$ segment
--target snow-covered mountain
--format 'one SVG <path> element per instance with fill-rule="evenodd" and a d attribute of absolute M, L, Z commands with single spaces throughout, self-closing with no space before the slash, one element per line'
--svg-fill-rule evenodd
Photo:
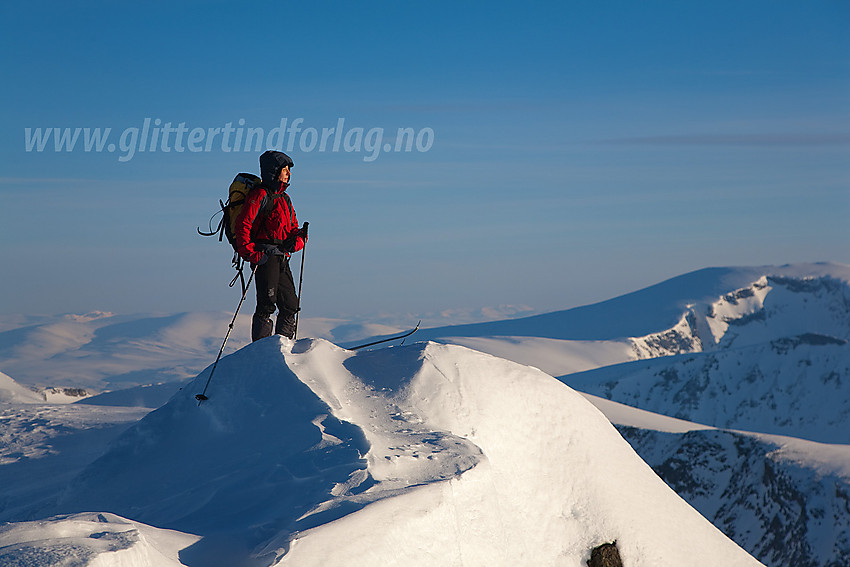
<path fill-rule="evenodd" d="M 221 343 L 222 327 L 227 328 L 226 314 L 204 313 L 168 315 L 118 315 L 98 312 L 82 316 L 67 315 L 37 322 L 0 333 L 0 367 L 22 384 L 33 385 L 86 388 L 96 391 L 188 379 L 194 376 L 210 362 L 210 351 L 214 355 Z M 235 341 L 248 340 L 243 321 L 234 334 Z"/>
<path fill-rule="evenodd" d="M 426 330 L 422 336 L 443 342 L 457 343 L 542 368 L 577 389 L 652 411 L 717 427 L 777 434 L 831 443 L 850 444 L 850 344 L 850 266 L 824 263 L 773 267 L 707 269 L 688 274 L 600 304 L 516 320 Z M 647 425 L 645 430 L 627 428 L 620 430 L 657 472 L 726 533 L 768 565 L 847 565 L 849 508 L 846 503 L 846 476 L 838 480 L 820 476 L 820 466 L 797 469 L 773 458 L 778 454 L 771 444 L 733 431 L 680 433 L 671 440 Z M 849 460 L 845 445 L 825 445 L 831 463 L 840 469 Z M 717 458 L 700 458 L 699 443 Z M 723 449 L 710 450 L 718 442 L 715 437 L 724 439 Z M 745 521 L 742 509 L 751 509 L 755 515 Z M 671 475 L 670 462 L 679 469 Z"/>
<path fill-rule="evenodd" d="M 814 334 L 846 340 L 850 335 L 850 266 L 831 263 L 774 266 L 703 269 L 600 303 L 529 317 L 491 322 L 424 329 L 416 333 L 417 340 L 432 340 L 462 345 L 540 368 L 550 374 L 560 376 L 630 361 L 693 352 L 713 351 Z"/>
<path fill-rule="evenodd" d="M 38 511 L 62 514 L 39 524 L 14 524 L 0 532 L 0 557 L 20 558 L 22 548 L 41 558 L 61 544 L 96 555 L 103 565 L 117 565 L 117 553 L 141 553 L 140 538 L 164 557 L 172 557 L 177 534 L 147 529 L 147 524 L 200 537 L 180 539 L 179 561 L 187 565 L 346 565 L 583 565 L 595 545 L 616 540 L 625 565 L 759 565 L 676 495 L 644 463 L 596 408 L 568 387 L 540 371 L 460 347 L 428 343 L 355 354 L 318 339 L 289 340 L 274 337 L 253 344 L 222 360 L 207 392 L 210 399 L 199 406 L 193 396 L 207 380 L 209 369 L 165 404 L 130 428 Z M 95 509 L 121 516 L 78 516 Z"/>
<path fill-rule="evenodd" d="M 636 450 L 671 487 L 724 532 L 768 565 L 804 567 L 836 567 L 850 564 L 850 445 L 823 444 L 787 437 L 718 429 L 652 413 L 585 394 L 614 424 Z"/>
<path fill-rule="evenodd" d="M 848 385 L 850 381 L 850 266 L 825 263 L 772 267 L 702 269 L 599 304 L 526 318 L 421 330 L 412 338 L 466 346 L 541 369 L 571 386 L 603 397 L 590 397 L 657 473 L 724 532 L 769 566 L 835 567 L 847 564 L 850 509 L 846 502 L 850 458 L 847 453 Z M 158 406 L 184 383 L 176 380 L 207 364 L 217 351 L 229 316 L 225 313 L 125 318 L 101 314 L 0 325 L 0 368 L 28 384 L 64 384 L 60 381 L 43 379 L 63 367 L 66 386 L 138 387 L 87 398 L 83 403 L 100 404 L 105 417 L 118 405 Z M 362 327 L 353 328 L 340 321 L 316 321 L 314 335 L 363 342 Z M 378 358 L 388 375 L 412 376 L 420 366 Z M 77 421 L 110 421 L 75 403 Z M 62 442 L 42 441 L 44 453 L 60 460 Z M 247 342 L 247 321 L 239 320 L 233 349 Z M 24 478 L 32 463 L 18 459 L 12 481 Z M 55 508 L 55 491 L 49 490 L 37 498 L 42 505 L 53 501 L 53 512 L 74 510 Z M 404 351 L 407 347 L 354 356 L 352 361 Z M 39 424 L 44 431 L 62 427 L 62 415 Z M 130 422 L 118 420 L 103 429 L 102 439 Z M 64 481 L 81 471 L 82 458 L 65 471 Z M 19 423 L 18 432 L 38 419 L 32 414 Z M 30 492 L 24 490 L 15 496 L 15 511 Z M 92 382 L 76 382 L 74 376 L 85 376 L 90 365 Z M 378 499 L 357 513 L 387 505 Z M 613 399 L 658 413 L 625 408 Z M 468 478 L 482 468 L 480 463 L 460 476 Z M 372 327 L 376 332 L 392 334 L 396 329 Z M 153 387 L 137 386 L 167 380 L 171 382 Z M 116 510 L 132 522 L 141 518 Z M 207 537 L 192 549 L 205 549 Z M 102 445 L 94 444 L 90 452 L 93 457 Z M 43 508 L 29 519 L 43 518 Z"/>
<path fill-rule="evenodd" d="M 528 317 L 472 324 L 423 329 L 418 336 L 419 340 L 449 337 L 534 337 L 570 341 L 603 341 L 644 337 L 648 335 L 667 331 L 675 327 L 688 312 L 718 303 L 721 299 L 742 289 L 750 287 L 766 277 L 792 286 L 791 292 L 810 292 L 808 284 L 794 286 L 793 282 L 811 282 L 815 280 L 833 280 L 835 287 L 840 288 L 850 280 L 850 266 L 833 263 L 815 263 L 771 266 L 708 268 L 675 277 L 655 285 L 602 302 L 590 305 Z"/>
<path fill-rule="evenodd" d="M 724 532 L 768 565 L 792 565 L 796 567 L 816 567 L 850 565 L 850 476 L 846 467 L 837 467 L 836 463 L 850 463 L 850 446 L 827 446 L 829 468 L 838 470 L 823 471 L 819 464 L 789 451 L 781 440 L 760 439 L 754 436 L 728 431 L 695 431 L 682 434 L 663 433 L 633 428 L 619 427 L 620 431 L 635 449 L 672 488 Z"/>
<path fill-rule="evenodd" d="M 718 427 L 794 436 L 831 443 L 850 443 L 850 266 L 824 263 L 756 268 L 722 268 L 700 270 L 606 302 L 570 310 L 514 320 L 423 330 L 420 337 L 464 345 L 543 369 L 580 390 L 651 411 Z"/>
<path fill-rule="evenodd" d="M 424 330 L 421 337 L 460 344 L 540 368 L 583 391 L 659 413 L 720 427 L 788 435 L 832 443 L 850 443 L 850 344 L 850 266 L 823 263 L 776 267 L 708 269 L 699 271 L 599 304 L 517 320 Z"/>
<path fill-rule="evenodd" d="M 562 377 L 567 383 L 581 390 L 654 412 L 718 427 L 795 436 L 828 443 L 850 443 L 850 345 L 846 340 L 821 334 L 808 333 L 796 336 L 771 340 L 763 344 L 616 365 Z"/>

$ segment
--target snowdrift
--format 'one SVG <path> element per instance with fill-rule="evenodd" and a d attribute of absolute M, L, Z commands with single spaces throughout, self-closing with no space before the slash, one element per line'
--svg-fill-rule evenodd
<path fill-rule="evenodd" d="M 55 496 L 64 489 L 73 478 L 103 453 L 109 442 L 143 417 L 150 410 L 131 408 L 111 408 L 73 404 L 54 404 L 42 402 L 0 402 L 0 523 L 46 518 L 53 512 Z M 0 565 L 7 565 L 0 559 Z"/>
<path fill-rule="evenodd" d="M 354 354 L 318 338 L 291 342 L 272 336 L 221 360 L 208 392 L 210 399 L 199 406 L 192 396 L 204 386 L 210 369 L 116 440 L 108 452 L 72 481 L 54 508 L 59 515 L 100 509 L 162 528 L 199 535 L 202 539 L 179 552 L 180 561 L 189 566 L 242 565 L 350 566 L 425 565 L 562 565 L 583 567 L 592 547 L 616 539 L 626 566 L 760 565 L 672 492 L 635 453 L 597 409 L 570 388 L 538 370 L 456 346 L 427 343 Z"/>
<path fill-rule="evenodd" d="M 95 513 L 83 513 L 40 521 L 23 522 L 0 526 L 0 559 L 3 565 L 37 567 L 84 565 L 94 567 L 121 566 L 139 566 L 176 567 L 181 565 L 177 557 L 179 550 L 196 541 L 197 537 L 167 530 L 162 530 L 127 520 L 113 514 Z"/>

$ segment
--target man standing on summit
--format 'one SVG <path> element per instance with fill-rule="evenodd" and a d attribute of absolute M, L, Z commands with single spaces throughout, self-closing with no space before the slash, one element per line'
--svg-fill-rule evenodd
<path fill-rule="evenodd" d="M 302 250 L 307 239 L 307 222 L 303 228 L 299 228 L 294 208 L 287 193 L 293 162 L 289 156 L 281 152 L 269 150 L 260 155 L 261 182 L 250 191 L 236 220 L 234 230 L 238 253 L 255 268 L 255 282 L 257 297 L 257 304 L 252 323 L 252 341 L 270 336 L 274 332 L 293 339 L 295 334 L 295 316 L 299 309 L 299 302 L 289 264 L 290 253 Z M 277 306 L 279 312 L 275 326 L 270 318 Z"/>

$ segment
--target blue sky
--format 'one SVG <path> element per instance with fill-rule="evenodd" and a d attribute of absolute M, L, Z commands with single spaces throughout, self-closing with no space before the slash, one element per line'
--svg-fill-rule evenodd
<path fill-rule="evenodd" d="M 224 151 L 219 136 L 207 151 L 176 151 L 176 134 L 153 151 L 122 152 L 120 136 L 140 135 L 145 119 L 206 132 L 224 126 L 271 129 L 300 118 L 301 138 L 294 137 L 292 195 L 300 220 L 312 222 L 305 267 L 304 315 L 374 317 L 523 305 L 540 312 L 600 301 L 700 267 L 820 261 L 850 262 L 847 220 L 850 209 L 850 5 L 846 2 L 406 2 L 188 2 L 120 3 L 6 2 L 3 6 L 3 127 L 0 139 L 0 262 L 4 267 L 1 312 L 43 313 L 232 310 L 239 297 L 226 284 L 230 276 L 228 246 L 198 236 L 237 171 L 257 171 L 257 151 Z M 110 128 L 115 151 L 57 151 L 49 138 L 42 151 L 26 147 L 26 128 Z M 335 128 L 342 117 L 346 134 L 362 129 L 360 151 L 319 151 L 303 131 Z M 425 151 L 366 151 L 366 133 L 384 131 L 379 150 L 401 128 L 433 135 Z"/>

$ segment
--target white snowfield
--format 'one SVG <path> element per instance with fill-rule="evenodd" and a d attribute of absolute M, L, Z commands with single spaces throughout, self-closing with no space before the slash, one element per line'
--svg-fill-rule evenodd
<path fill-rule="evenodd" d="M 401 408 L 407 420 L 472 441 L 482 452 L 480 464 L 458 477 L 419 488 L 296 537 L 281 565 L 567 565 L 584 566 L 592 547 L 616 539 L 626 565 L 759 565 L 683 502 L 639 458 L 599 411 L 577 394 L 541 372 L 461 347 L 430 343 L 351 357 L 348 351 L 335 350 L 336 355 L 354 375 L 338 375 L 329 383 L 330 374 L 308 362 L 298 364 L 297 374 L 306 382 L 321 384 L 315 391 L 330 387 L 323 399 L 359 414 L 363 404 L 347 405 L 338 400 L 352 399 L 351 390 L 374 395 L 381 406 Z M 397 359 L 393 364 L 410 369 L 405 380 L 386 383 L 381 376 L 388 355 Z M 376 413 L 364 430 L 380 439 L 387 428 L 386 415 Z M 394 456 L 375 442 L 368 462 L 391 460 Z M 371 550 L 384 549 L 359 558 L 358 548 L 364 541 Z M 318 340 L 312 348 L 318 354 L 331 346 Z M 317 361 L 330 359 L 329 354 L 309 357 Z M 360 415 L 344 415 L 361 425 Z M 362 385 L 381 386 L 378 392 Z"/>
<path fill-rule="evenodd" d="M 560 565 L 584 567 L 592 546 L 616 540 L 626 565 L 759 565 L 666 487 L 611 426 L 615 422 L 652 467 L 677 474 L 666 478 L 700 510 L 769 565 L 841 565 L 846 558 L 850 518 L 845 505 L 850 489 L 850 447 L 847 442 L 850 353 L 850 267 L 836 264 L 700 270 L 606 302 L 534 317 L 419 331 L 415 338 L 459 343 L 515 362 L 455 346 L 427 343 L 354 353 L 317 338 L 292 343 L 275 338 L 258 342 L 222 359 L 209 389 L 210 400 L 199 407 L 192 396 L 203 388 L 209 369 L 181 391 L 179 382 L 112 392 L 69 405 L 45 404 L 44 397 L 0 374 L 0 521 L 14 522 L 1 528 L 0 565 L 33 565 L 90 564 L 215 566 L 310 565 Z M 220 317 L 207 314 L 144 318 L 97 314 L 0 332 L 0 367 L 25 383 L 42 383 L 40 376 L 59 376 L 71 387 L 93 367 L 92 384 L 139 385 L 182 376 L 220 347 Z M 130 427 L 147 410 L 112 407 L 119 404 L 154 407 L 176 390 L 171 402 Z M 103 454 L 105 442 L 130 425 L 126 432 Z M 98 529 L 99 513 L 114 526 Z M 143 559 L 156 548 L 163 558 Z"/>
<path fill-rule="evenodd" d="M 221 360 L 207 392 L 210 399 L 199 406 L 193 396 L 204 387 L 209 370 L 118 438 L 108 451 L 78 475 L 56 501 L 51 514 L 72 514 L 98 509 L 122 516 L 102 515 L 117 527 L 90 533 L 138 530 L 138 535 L 117 537 L 122 550 L 85 540 L 97 515 L 60 517 L 38 524 L 12 524 L 5 528 L 6 546 L 0 546 L 0 564 L 25 547 L 42 558 L 64 533 L 98 557 L 96 565 L 173 565 L 175 544 L 181 564 L 200 567 L 252 565 L 311 566 L 584 566 L 592 547 L 615 540 L 628 567 L 760 565 L 670 490 L 636 454 L 601 413 L 579 394 L 541 371 L 461 347 L 424 343 L 355 354 L 320 339 L 288 340 L 272 336 Z M 144 531 L 140 522 L 201 537 L 181 540 L 172 532 Z M 156 550 L 167 559 L 145 562 L 140 558 Z M 118 557 L 137 548 L 134 564 Z"/>

